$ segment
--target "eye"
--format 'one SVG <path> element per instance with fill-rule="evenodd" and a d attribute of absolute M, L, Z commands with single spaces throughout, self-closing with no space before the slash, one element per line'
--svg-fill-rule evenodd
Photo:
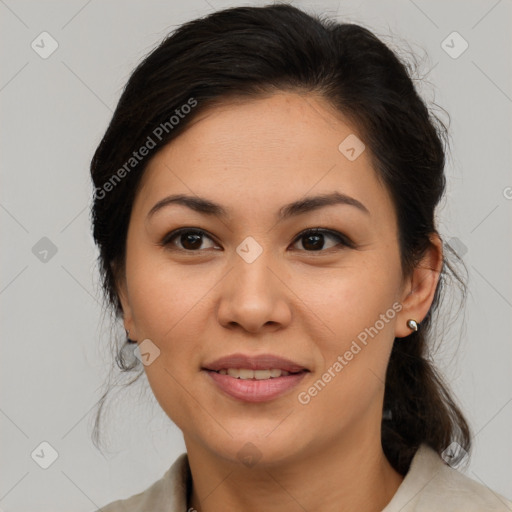
<path fill-rule="evenodd" d="M 189 252 L 196 252 L 210 248 L 219 248 L 210 236 L 203 230 L 190 228 L 181 228 L 166 235 L 161 243 L 162 246 Z M 325 249 L 330 249 L 339 246 L 349 247 L 353 248 L 355 246 L 348 237 L 336 231 L 317 228 L 302 231 L 295 239 L 294 245 L 301 241 L 303 242 L 303 246 L 307 252 L 321 252 Z M 337 241 L 329 247 L 325 247 L 325 238 Z M 202 247 L 204 238 L 212 243 L 209 247 Z"/>
<path fill-rule="evenodd" d="M 304 231 L 297 236 L 294 243 L 303 242 L 303 246 L 307 252 L 311 252 L 315 251 L 318 252 L 324 249 L 330 249 L 339 245 L 353 248 L 354 244 L 345 236 L 338 232 L 325 229 L 316 228 L 314 229 L 309 229 Z M 335 239 L 339 243 L 334 244 L 329 247 L 325 247 L 325 238 Z"/>
<path fill-rule="evenodd" d="M 161 243 L 164 246 L 175 246 L 174 240 L 175 240 L 182 245 L 175 248 L 188 251 L 196 251 L 206 249 L 209 247 L 201 247 L 203 237 L 213 242 L 213 241 L 203 230 L 187 228 L 182 228 L 172 232 L 165 236 Z"/>

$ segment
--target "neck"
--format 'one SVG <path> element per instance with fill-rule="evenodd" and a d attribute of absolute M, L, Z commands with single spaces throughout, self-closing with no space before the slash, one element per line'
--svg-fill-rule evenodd
<path fill-rule="evenodd" d="M 189 506 L 200 512 L 213 512 L 242 509 L 246 512 L 258 511 L 279 512 L 286 506 L 287 512 L 311 510 L 354 512 L 379 512 L 388 504 L 404 478 L 391 467 L 382 450 L 379 430 L 378 435 L 371 435 L 367 432 L 358 432 L 357 440 L 350 436 L 344 436 L 344 440 L 334 441 L 320 450 L 316 447 L 309 452 L 297 455 L 292 462 L 263 464 L 260 460 L 253 468 L 230 462 L 202 449 L 186 439 L 187 450 L 193 481 Z"/>

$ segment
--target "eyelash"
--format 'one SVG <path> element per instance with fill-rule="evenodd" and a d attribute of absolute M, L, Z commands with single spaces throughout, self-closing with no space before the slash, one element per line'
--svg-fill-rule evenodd
<path fill-rule="evenodd" d="M 308 228 L 297 235 L 291 244 L 294 245 L 301 239 L 307 236 L 318 235 L 327 235 L 331 237 L 336 238 L 341 246 L 351 248 L 355 248 L 355 244 L 346 236 L 336 231 L 322 228 Z M 197 228 L 181 228 L 167 234 L 160 243 L 161 246 L 174 250 L 191 253 L 200 252 L 205 249 L 194 250 L 184 249 L 177 247 L 172 247 L 172 240 L 185 233 L 190 233 L 206 237 L 216 243 L 214 239 L 205 231 Z M 304 252 L 313 253 L 320 253 L 330 251 L 337 248 L 337 246 L 325 250 L 325 249 L 307 251 L 309 250 L 304 250 Z"/>

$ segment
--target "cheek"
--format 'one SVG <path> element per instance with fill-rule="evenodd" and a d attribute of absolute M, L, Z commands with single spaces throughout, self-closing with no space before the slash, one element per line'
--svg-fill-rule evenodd
<path fill-rule="evenodd" d="M 139 331 L 143 336 L 165 344 L 186 324 L 188 328 L 192 325 L 198 325 L 190 321 L 201 309 L 201 302 L 206 290 L 210 289 L 214 284 L 213 276 L 199 265 L 182 265 L 169 261 L 161 251 L 153 249 L 134 249 L 131 255 L 131 260 L 127 261 L 127 280 L 133 317 Z"/>
<path fill-rule="evenodd" d="M 300 390 L 305 392 L 304 401 L 311 401 L 307 404 L 321 414 L 333 406 L 336 412 L 328 415 L 333 421 L 333 429 L 340 420 L 338 413 L 349 411 L 356 417 L 363 415 L 372 401 L 377 399 L 383 391 L 387 364 L 394 339 L 394 329 L 397 313 L 402 307 L 396 300 L 396 291 L 400 276 L 398 263 L 389 258 L 387 265 L 388 272 L 382 273 L 382 260 L 367 258 L 364 265 L 355 265 L 332 271 L 314 282 L 314 286 L 305 287 L 299 292 L 305 297 L 308 308 L 322 321 L 318 323 L 325 335 L 315 337 L 315 344 L 320 356 L 314 382 L 308 382 L 309 388 Z M 306 278 L 303 283 L 313 284 Z"/>
<path fill-rule="evenodd" d="M 387 265 L 389 271 L 382 273 L 382 262 L 368 258 L 364 262 L 335 269 L 326 269 L 324 273 L 315 269 L 302 273 L 294 286 L 294 290 L 317 319 L 319 327 L 325 334 L 324 341 L 334 349 L 342 349 L 347 342 L 358 337 L 364 339 L 364 333 L 377 324 L 377 330 L 387 336 L 392 329 L 394 318 L 397 314 L 392 304 L 395 304 L 400 276 L 396 264 L 390 260 Z M 381 319 L 381 315 L 385 316 L 384 323 Z"/>
<path fill-rule="evenodd" d="M 181 428 L 187 427 L 187 418 L 194 417 L 194 400 L 190 399 L 189 393 L 194 392 L 190 378 L 199 366 L 200 342 L 204 333 L 204 305 L 201 300 L 205 293 L 214 283 L 209 284 L 209 278 L 203 270 L 203 280 L 191 277 L 191 266 L 181 269 L 167 261 L 134 251 L 131 262 L 127 262 L 127 280 L 133 317 L 139 334 L 139 340 L 149 339 L 157 346 L 160 352 L 153 362 L 144 368 L 150 386 L 156 399 L 172 420 Z"/>
<path fill-rule="evenodd" d="M 148 339 L 154 343 L 160 352 L 154 362 L 144 368 L 149 382 L 158 401 L 168 401 L 165 410 L 172 410 L 176 406 L 169 408 L 169 404 L 175 404 L 181 400 L 181 386 L 186 385 L 191 375 L 199 367 L 200 341 L 204 335 L 204 295 L 214 284 L 211 277 L 203 270 L 201 274 L 204 279 L 197 279 L 198 273 L 191 270 L 193 266 L 186 266 L 182 269 L 161 257 L 155 258 L 150 251 L 145 252 L 134 250 L 131 254 L 131 261 L 127 261 L 127 281 L 133 318 L 136 326 L 139 340 Z"/>

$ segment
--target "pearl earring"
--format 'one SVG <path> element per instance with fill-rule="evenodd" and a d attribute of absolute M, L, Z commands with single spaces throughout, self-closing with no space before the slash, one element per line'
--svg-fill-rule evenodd
<path fill-rule="evenodd" d="M 413 319 L 409 319 L 407 322 L 407 326 L 412 330 L 416 332 L 417 330 L 418 332 L 418 323 Z"/>

